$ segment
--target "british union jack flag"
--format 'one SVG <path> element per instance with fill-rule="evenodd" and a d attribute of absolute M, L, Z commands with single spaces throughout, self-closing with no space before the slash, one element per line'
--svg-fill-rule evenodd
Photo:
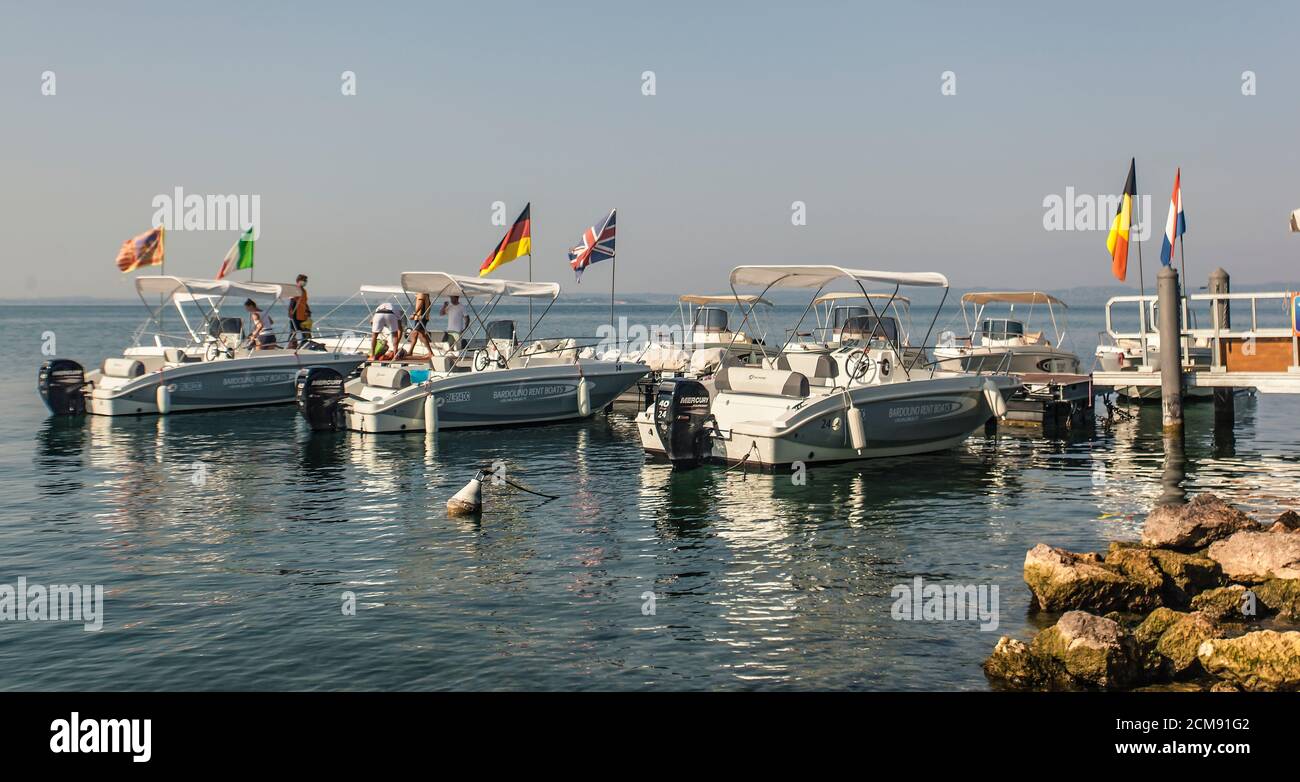
<path fill-rule="evenodd" d="M 570 263 L 579 282 L 584 270 L 590 265 L 600 261 L 615 258 L 616 209 L 611 211 L 604 220 L 584 232 L 580 244 L 569 250 Z"/>

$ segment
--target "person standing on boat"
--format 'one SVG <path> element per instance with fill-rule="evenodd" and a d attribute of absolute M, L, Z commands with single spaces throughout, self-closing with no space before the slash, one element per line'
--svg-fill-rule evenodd
<path fill-rule="evenodd" d="M 467 316 L 465 308 L 460 302 L 458 295 L 451 295 L 448 302 L 444 303 L 440 309 L 440 315 L 447 316 L 448 341 L 459 348 L 461 337 L 467 326 Z"/>
<path fill-rule="evenodd" d="M 413 356 L 417 345 L 422 341 L 431 358 L 433 352 L 427 329 L 428 322 L 431 311 L 431 298 L 428 293 L 419 292 L 415 301 L 415 309 L 412 315 L 409 336 L 409 348 L 408 355 Z"/>
<path fill-rule="evenodd" d="M 300 336 L 304 342 L 312 338 L 311 328 L 313 324 L 306 289 L 308 278 L 306 274 L 299 274 L 296 279 L 298 290 L 297 295 L 289 299 L 288 308 L 291 333 L 290 334 L 289 348 L 297 348 Z"/>
<path fill-rule="evenodd" d="M 276 347 L 276 337 L 272 330 L 274 324 L 272 319 L 268 313 L 262 311 L 255 301 L 251 298 L 246 300 L 244 304 L 245 310 L 249 313 L 252 324 L 252 328 L 249 337 L 249 344 L 251 348 L 262 350 Z"/>
<path fill-rule="evenodd" d="M 388 302 L 383 302 L 377 307 L 372 319 L 372 329 L 369 354 L 372 360 L 379 358 L 391 352 L 395 355 L 401 344 L 402 329 L 400 321 L 392 305 Z M 385 342 L 380 342 L 380 335 L 386 332 L 389 336 Z"/>

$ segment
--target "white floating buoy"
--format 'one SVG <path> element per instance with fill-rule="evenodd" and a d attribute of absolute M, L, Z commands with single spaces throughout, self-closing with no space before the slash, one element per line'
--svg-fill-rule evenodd
<path fill-rule="evenodd" d="M 986 379 L 983 386 L 983 390 L 986 401 L 990 409 L 995 417 L 1000 418 L 1004 417 L 1007 411 L 1007 407 L 1004 398 L 994 382 L 990 379 Z"/>
<path fill-rule="evenodd" d="M 481 473 L 476 475 L 468 484 L 447 501 L 447 509 L 450 515 L 471 515 L 481 512 L 482 506 L 482 485 L 480 477 Z"/>
<path fill-rule="evenodd" d="M 851 445 L 855 450 L 860 451 L 866 448 L 867 444 L 867 438 L 865 424 L 861 412 L 855 407 L 851 405 L 846 409 L 846 416 L 850 438 Z"/>
<path fill-rule="evenodd" d="M 166 383 L 160 383 L 156 390 L 156 404 L 159 415 L 167 415 L 171 410 L 171 399 L 169 387 Z"/>
<path fill-rule="evenodd" d="M 580 377 L 577 386 L 577 396 L 578 410 L 580 417 L 588 417 L 591 413 L 591 409 L 590 394 L 587 381 Z"/>
<path fill-rule="evenodd" d="M 433 434 L 437 432 L 438 428 L 438 410 L 437 399 L 433 393 L 429 393 L 424 400 L 424 425 L 426 434 Z"/>

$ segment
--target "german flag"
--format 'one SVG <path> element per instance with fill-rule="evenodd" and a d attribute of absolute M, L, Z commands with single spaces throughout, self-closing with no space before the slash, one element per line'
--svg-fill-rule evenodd
<path fill-rule="evenodd" d="M 481 266 L 479 273 L 480 277 L 486 276 L 503 264 L 514 260 L 520 257 L 531 254 L 531 238 L 530 207 L 529 203 L 493 251 L 487 257 Z"/>
<path fill-rule="evenodd" d="M 1135 159 L 1131 159 L 1130 169 L 1118 209 L 1111 226 L 1107 240 L 1107 246 L 1112 258 L 1112 272 L 1117 279 L 1123 282 L 1126 278 L 1129 234 L 1132 222 L 1132 212 L 1136 191 Z"/>

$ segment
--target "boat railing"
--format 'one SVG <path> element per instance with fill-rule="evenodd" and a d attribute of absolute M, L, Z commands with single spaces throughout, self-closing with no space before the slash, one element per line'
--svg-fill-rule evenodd
<path fill-rule="evenodd" d="M 1193 323 L 1193 327 L 1183 326 L 1179 333 L 1183 365 L 1191 364 L 1191 347 L 1204 345 L 1211 348 L 1211 370 L 1225 368 L 1228 345 L 1242 343 L 1244 355 L 1253 355 L 1261 340 L 1274 344 L 1290 342 L 1291 367 L 1300 365 L 1300 334 L 1291 321 L 1296 294 L 1282 291 L 1261 292 L 1205 293 L 1186 295 L 1181 300 L 1182 324 Z M 1149 324 L 1155 322 L 1157 295 L 1137 296 L 1129 295 L 1109 298 L 1105 310 L 1105 334 L 1114 342 L 1125 339 L 1139 341 L 1146 352 L 1154 350 L 1150 342 L 1159 335 Z M 1113 307 L 1126 304 L 1135 305 L 1138 313 L 1138 331 L 1122 331 L 1114 325 Z M 1194 313 L 1193 304 L 1207 303 L 1210 310 L 1209 324 L 1204 326 L 1188 316 Z"/>

